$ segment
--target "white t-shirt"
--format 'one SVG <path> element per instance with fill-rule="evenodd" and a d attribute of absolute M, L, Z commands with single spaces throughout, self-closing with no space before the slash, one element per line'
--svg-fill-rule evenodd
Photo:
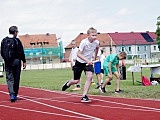
<path fill-rule="evenodd" d="M 77 59 L 78 48 L 76 47 L 74 48 L 72 48 L 71 53 L 71 58 L 72 66 L 76 65 L 75 64 L 74 58 L 75 59 Z"/>
<path fill-rule="evenodd" d="M 101 65 L 101 69 L 103 69 L 103 64 L 105 60 L 105 56 L 106 55 L 102 54 L 100 56 Z"/>
<path fill-rule="evenodd" d="M 88 59 L 91 60 L 92 60 L 93 52 L 94 54 L 95 50 L 99 45 L 99 41 L 97 40 L 95 40 L 95 41 L 91 43 L 88 39 L 88 38 L 84 39 L 83 39 L 80 44 L 79 49 L 82 53 L 82 57 L 83 56 Z M 81 63 L 85 63 L 87 62 L 81 59 L 82 58 L 77 57 L 77 61 L 79 61 Z"/>

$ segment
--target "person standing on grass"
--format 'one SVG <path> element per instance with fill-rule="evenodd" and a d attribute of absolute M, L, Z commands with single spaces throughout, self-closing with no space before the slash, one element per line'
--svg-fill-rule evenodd
<path fill-rule="evenodd" d="M 73 66 L 74 74 L 74 79 L 67 81 L 62 87 L 62 91 L 64 91 L 72 85 L 75 84 L 77 84 L 80 80 L 81 75 L 83 70 L 85 71 L 86 77 L 86 81 L 84 87 L 83 96 L 82 94 L 81 102 L 91 102 L 87 95 L 88 92 L 92 81 L 94 69 L 93 68 L 92 56 L 95 51 L 95 56 L 94 60 L 96 60 L 97 55 L 99 48 L 99 42 L 100 41 L 96 40 L 97 36 L 97 30 L 95 28 L 91 27 L 92 28 L 89 28 L 87 32 L 88 36 L 87 38 L 82 40 L 80 44 L 77 56 L 77 60 L 76 60 L 74 68 Z"/>
<path fill-rule="evenodd" d="M 18 29 L 17 26 L 11 26 L 9 29 L 9 36 L 4 38 L 1 43 L 1 53 L 3 60 L 4 58 L 5 66 L 6 80 L 8 87 L 10 97 L 10 101 L 13 102 L 14 102 L 18 99 L 17 97 L 19 89 L 20 76 L 21 70 L 21 59 L 23 62 L 23 69 L 27 68 L 26 67 L 26 61 L 24 52 L 22 44 L 19 38 L 17 38 L 18 33 Z"/>
<path fill-rule="evenodd" d="M 101 92 L 103 93 L 107 92 L 105 91 L 105 87 L 113 78 L 113 74 L 115 75 L 117 79 L 116 82 L 116 86 L 115 93 L 119 93 L 123 91 L 121 90 L 120 89 L 120 76 L 121 76 L 119 68 L 119 60 L 127 59 L 126 58 L 127 54 L 124 52 L 122 52 L 118 54 L 110 54 L 105 60 L 103 66 L 104 71 L 104 75 L 107 75 L 108 77 L 104 83 L 100 88 Z M 116 69 L 115 67 L 116 65 Z"/>
<path fill-rule="evenodd" d="M 96 89 L 99 89 L 100 87 L 103 83 L 103 75 L 104 77 L 103 73 L 104 75 L 103 65 L 104 61 L 106 57 L 105 58 L 104 52 L 105 51 L 101 50 L 101 55 L 100 53 L 99 59 L 101 63 L 101 69 L 99 74 L 96 74 L 98 82 L 97 85 Z"/>
<path fill-rule="evenodd" d="M 103 66 L 106 56 L 104 54 L 104 50 L 101 50 L 100 60 L 101 62 L 101 84 L 103 84 L 104 74 Z"/>
<path fill-rule="evenodd" d="M 72 45 L 72 49 L 70 54 L 71 66 L 73 72 L 73 76 L 74 74 L 73 68 L 77 59 L 77 57 L 78 49 L 76 45 L 76 41 L 74 40 L 72 40 L 71 45 Z M 81 78 L 80 81 L 77 83 L 75 88 L 71 90 L 81 90 L 81 83 L 80 85 L 81 81 Z"/>

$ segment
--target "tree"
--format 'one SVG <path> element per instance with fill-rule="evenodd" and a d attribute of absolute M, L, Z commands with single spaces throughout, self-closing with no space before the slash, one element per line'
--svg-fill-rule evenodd
<path fill-rule="evenodd" d="M 156 33 L 157 37 L 158 38 L 156 38 L 159 50 L 160 50 L 160 15 L 157 19 L 157 25 L 156 23 L 157 27 Z"/>

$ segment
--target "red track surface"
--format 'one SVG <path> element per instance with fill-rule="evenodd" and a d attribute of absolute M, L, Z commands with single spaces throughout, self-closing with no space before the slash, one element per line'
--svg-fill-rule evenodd
<path fill-rule="evenodd" d="M 94 120 L 102 119 L 107 120 L 160 120 L 160 101 L 156 100 L 131 99 L 121 98 L 117 98 L 102 96 L 98 95 L 100 96 L 89 95 L 89 99 L 90 98 L 92 102 L 90 103 L 82 103 L 80 102 L 81 96 L 82 95 L 65 92 L 52 91 L 39 89 L 30 88 L 22 87 L 20 88 L 19 99 L 17 102 L 13 103 L 12 104 L 9 100 L 8 90 L 6 85 L 0 85 L 0 120 L 57 120 L 83 120 L 87 119 Z"/>

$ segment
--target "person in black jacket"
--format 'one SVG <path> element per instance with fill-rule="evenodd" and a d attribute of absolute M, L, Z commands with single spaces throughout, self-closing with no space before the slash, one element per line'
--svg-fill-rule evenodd
<path fill-rule="evenodd" d="M 5 70 L 6 76 L 6 80 L 8 87 L 10 97 L 10 101 L 13 102 L 14 102 L 18 99 L 17 97 L 19 89 L 20 78 L 21 70 L 21 61 L 23 61 L 23 69 L 27 68 L 26 67 L 26 61 L 23 47 L 21 42 L 19 38 L 17 38 L 18 33 L 18 29 L 17 26 L 11 26 L 9 29 L 9 33 L 10 35 L 4 38 L 1 43 L 1 53 L 3 60 L 4 58 Z M 15 42 L 16 43 L 15 46 L 13 44 L 12 46 L 16 47 L 14 48 L 15 52 L 16 53 L 12 54 L 11 53 L 12 57 L 9 61 L 6 56 L 8 55 L 9 56 L 11 52 L 8 52 L 8 51 L 5 46 L 5 44 L 4 44 L 7 40 L 11 40 Z"/>

